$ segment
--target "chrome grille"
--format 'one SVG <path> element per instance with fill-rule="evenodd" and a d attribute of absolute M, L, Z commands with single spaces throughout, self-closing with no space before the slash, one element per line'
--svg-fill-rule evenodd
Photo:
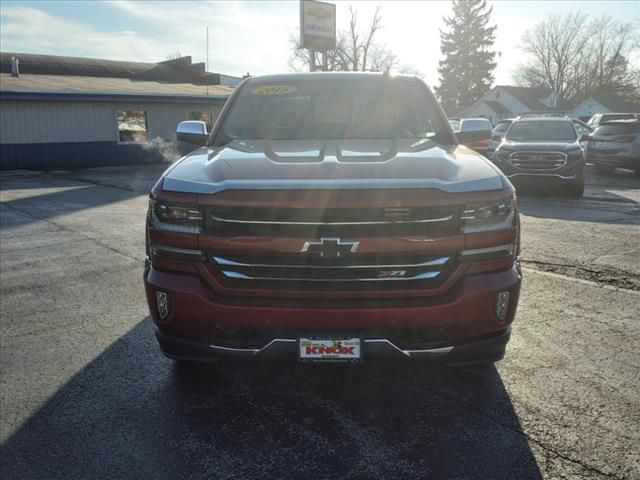
<path fill-rule="evenodd" d="M 273 208 L 251 207 L 213 207 L 209 213 L 207 227 L 212 229 L 223 228 L 227 231 L 234 231 L 254 234 L 271 235 L 287 234 L 341 236 L 374 233 L 385 233 L 394 234 L 419 232 L 432 234 L 455 232 L 459 226 L 459 216 L 460 206 L 420 207 L 340 208 Z"/>
<path fill-rule="evenodd" d="M 376 255 L 350 255 L 346 257 L 322 257 L 315 255 L 282 255 L 275 257 L 259 256 L 222 256 L 212 255 L 211 266 L 222 283 L 240 287 L 251 286 L 281 288 L 289 284 L 296 284 L 302 288 L 312 288 L 316 287 L 326 289 L 328 283 L 336 283 L 342 287 L 359 285 L 369 289 L 375 284 L 388 286 L 395 285 L 402 288 L 415 284 L 424 288 L 425 283 L 440 284 L 447 275 L 453 260 L 448 256 L 414 257 L 383 257 Z"/>
<path fill-rule="evenodd" d="M 567 161 L 567 154 L 560 152 L 542 152 L 529 151 L 525 152 L 515 152 L 510 155 L 510 163 L 516 168 L 523 170 L 539 172 L 550 171 L 556 170 L 566 165 Z"/>
<path fill-rule="evenodd" d="M 216 222 L 239 224 L 260 224 L 303 225 L 320 226 L 324 225 L 337 226 L 364 225 L 382 225 L 396 223 L 414 223 L 419 224 L 447 222 L 453 219 L 454 213 L 451 208 L 389 208 L 282 208 L 278 209 L 266 208 L 219 208 L 211 214 L 211 219 Z"/>

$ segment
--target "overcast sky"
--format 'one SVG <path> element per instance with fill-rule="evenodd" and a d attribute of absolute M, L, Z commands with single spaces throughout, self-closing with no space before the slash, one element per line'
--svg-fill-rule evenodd
<path fill-rule="evenodd" d="M 299 35 L 299 1 L 215 1 L 203 2 L 135 1 L 2 1 L 0 11 L 0 47 L 2 51 L 51 54 L 151 62 L 165 60 L 168 54 L 178 51 L 183 55 L 192 55 L 194 62 L 204 61 L 206 56 L 205 27 L 209 27 L 210 41 L 209 70 L 232 75 L 241 75 L 249 71 L 253 75 L 289 71 L 290 37 Z M 439 28 L 443 27 L 442 17 L 452 12 L 449 1 L 413 1 L 345 2 L 337 1 L 338 28 L 343 27 L 348 18 L 348 6 L 351 2 L 358 10 L 363 21 L 370 18 L 377 4 L 381 6 L 384 28 L 377 39 L 400 57 L 401 62 L 421 71 L 429 84 L 437 83 L 437 64 L 440 57 Z M 546 15 L 579 11 L 594 16 L 606 14 L 619 20 L 640 22 L 640 1 L 515 1 L 490 1 L 493 8 L 492 20 L 498 27 L 495 47 L 501 54 L 495 74 L 497 84 L 512 84 L 511 72 L 524 58 L 518 46 L 522 33 Z"/>

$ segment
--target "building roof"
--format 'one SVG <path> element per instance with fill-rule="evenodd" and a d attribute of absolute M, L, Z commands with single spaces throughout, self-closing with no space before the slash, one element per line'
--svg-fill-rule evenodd
<path fill-rule="evenodd" d="M 633 113 L 640 112 L 640 105 L 627 102 L 618 95 L 611 93 L 597 93 L 590 96 L 594 100 L 613 112 L 620 113 Z"/>
<path fill-rule="evenodd" d="M 512 112 L 499 102 L 498 101 L 488 100 L 483 100 L 484 103 L 495 112 L 499 114 L 504 114 L 513 115 L 513 112 Z"/>
<path fill-rule="evenodd" d="M 543 87 L 528 87 L 506 86 L 499 86 L 495 87 L 502 89 L 514 97 L 532 111 L 568 111 L 573 107 L 572 103 L 564 98 L 558 97 L 556 107 L 550 107 L 541 102 L 539 99 L 549 97 L 553 93 L 551 89 Z"/>
<path fill-rule="evenodd" d="M 204 63 L 193 64 L 190 56 L 155 63 L 135 62 L 75 57 L 4 52 L 0 52 L 0 73 L 11 73 L 11 57 L 19 58 L 19 69 L 21 74 L 34 74 L 126 78 L 142 80 L 176 82 L 174 83 L 220 84 L 220 74 L 206 72 Z"/>
<path fill-rule="evenodd" d="M 233 91 L 233 87 L 221 85 L 196 85 L 189 83 L 172 83 L 152 81 L 143 81 L 124 78 L 21 74 L 18 78 L 6 73 L 0 73 L 0 94 L 3 98 L 26 99 L 30 98 L 39 99 L 75 98 L 80 100 L 84 98 L 113 100 L 117 98 L 136 99 L 185 101 L 198 100 L 225 100 Z"/>
<path fill-rule="evenodd" d="M 157 63 L 127 62 L 97 59 L 26 54 L 0 53 L 0 94 L 3 98 L 26 99 L 81 99 L 108 100 L 119 98 L 131 100 L 135 97 L 140 99 L 178 101 L 226 99 L 233 92 L 233 87 L 220 84 L 220 74 L 205 72 L 204 64 L 191 64 L 191 56 Z M 20 76 L 11 76 L 11 57 L 18 57 Z"/>

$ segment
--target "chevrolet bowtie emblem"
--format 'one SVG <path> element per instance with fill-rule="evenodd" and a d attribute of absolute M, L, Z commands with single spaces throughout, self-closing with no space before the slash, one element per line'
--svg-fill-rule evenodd
<path fill-rule="evenodd" d="M 322 257 L 339 257 L 345 254 L 354 253 L 357 249 L 359 245 L 359 242 L 347 241 L 343 241 L 339 238 L 322 238 L 318 241 L 309 241 L 305 242 L 300 252 L 302 253 L 306 252 L 319 254 Z"/>

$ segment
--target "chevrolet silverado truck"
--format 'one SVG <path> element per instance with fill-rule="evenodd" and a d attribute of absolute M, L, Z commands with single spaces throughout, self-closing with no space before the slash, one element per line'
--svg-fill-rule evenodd
<path fill-rule="evenodd" d="M 146 225 L 147 259 L 144 274 L 146 295 L 162 353 L 182 364 L 228 357 L 261 358 L 277 357 L 304 362 L 361 362 L 372 358 L 427 359 L 455 365 L 493 362 L 503 358 L 517 307 L 521 283 L 519 219 L 514 187 L 496 166 L 459 142 L 478 141 L 477 133 L 455 135 L 430 89 L 416 77 L 368 73 L 310 73 L 258 77 L 245 80 L 227 101 L 210 134 L 202 121 L 180 122 L 176 138 L 201 146 L 169 167 L 151 191 Z"/>

